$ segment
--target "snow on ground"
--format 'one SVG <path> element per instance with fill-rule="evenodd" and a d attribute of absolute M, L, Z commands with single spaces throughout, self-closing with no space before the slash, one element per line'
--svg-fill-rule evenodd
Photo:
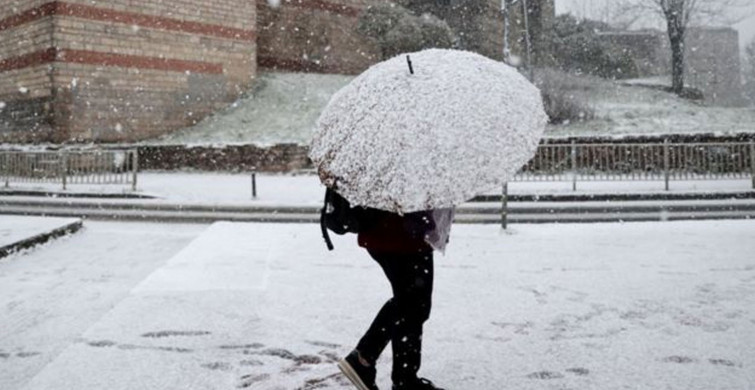
<path fill-rule="evenodd" d="M 746 132 L 755 132 L 755 107 L 734 108 L 710 106 L 680 98 L 672 94 L 651 87 L 631 84 L 652 83 L 653 80 L 622 81 L 614 82 L 597 78 L 582 78 L 570 76 L 568 81 L 564 82 L 568 87 L 570 92 L 586 101 L 595 110 L 596 120 L 570 123 L 566 126 L 552 126 L 547 134 L 552 136 L 589 135 L 598 136 L 609 135 L 619 136 L 632 135 L 705 133 L 726 134 Z M 656 83 L 661 82 L 655 78 Z"/>
<path fill-rule="evenodd" d="M 227 110 L 216 114 L 195 126 L 158 139 L 159 143 L 181 144 L 234 143 L 254 143 L 260 145 L 270 145 L 281 143 L 309 144 L 314 123 L 322 110 L 335 92 L 352 80 L 353 76 L 293 73 L 260 73 L 255 83 L 255 87 L 247 96 L 242 98 Z"/>
<path fill-rule="evenodd" d="M 314 206 L 322 204 L 324 189 L 316 175 L 295 175 L 257 174 L 257 199 L 252 199 L 251 174 L 216 173 L 162 172 L 145 172 L 138 175 L 138 192 L 158 197 L 168 202 L 214 204 L 277 205 L 291 206 L 296 205 Z M 645 193 L 664 192 L 664 183 L 660 181 L 637 181 L 635 182 L 578 182 L 578 191 L 572 191 L 572 182 L 514 182 L 509 184 L 509 194 L 558 194 Z M 698 191 L 702 192 L 745 191 L 752 190 L 752 181 L 748 179 L 738 180 L 685 181 L 671 181 L 670 186 L 671 192 L 681 192 Z M 67 193 L 121 193 L 130 191 L 129 187 L 114 185 L 95 185 L 73 184 L 68 186 Z M 63 192 L 60 184 L 12 183 L 9 190 L 29 190 Z M 488 193 L 498 194 L 497 190 Z"/>
<path fill-rule="evenodd" d="M 622 80 L 621 83 L 627 85 L 644 86 L 671 87 L 671 81 L 670 76 L 652 76 L 650 77 L 639 78 L 624 80 Z"/>
<path fill-rule="evenodd" d="M 148 143 L 189 144 L 217 144 L 250 143 L 262 145 L 285 143 L 309 144 L 316 119 L 333 94 L 352 80 L 355 76 L 294 73 L 260 73 L 255 87 L 248 96 L 237 101 L 232 107 L 201 122 L 196 126 L 188 128 Z M 709 107 L 685 100 L 661 91 L 624 82 L 615 82 L 593 77 L 563 76 L 559 83 L 567 87 L 570 93 L 587 101 L 596 111 L 597 119 L 587 122 L 578 122 L 567 125 L 549 126 L 546 135 L 555 137 L 572 135 L 615 136 L 678 133 L 720 133 L 755 132 L 755 108 L 739 108 Z"/>
<path fill-rule="evenodd" d="M 206 227 L 198 226 L 87 222 L 83 229 L 75 235 L 58 239 L 45 245 L 4 258 L 0 263 L 0 389 L 7 390 L 19 389 L 80 337 L 90 326 L 128 295 L 130 289 L 188 243 Z M 5 220 L 9 216 L 0 216 L 0 220 Z"/>
<path fill-rule="evenodd" d="M 88 224 L 87 232 L 0 265 L 0 308 L 4 321 L 0 322 L 0 387 L 4 389 L 217 389 L 244 388 L 270 390 L 347 388 L 333 361 L 348 352 L 389 294 L 389 287 L 377 265 L 354 243 L 354 236 L 335 237 L 336 252 L 326 251 L 316 224 L 267 224 L 217 223 L 165 263 L 166 259 L 196 233 L 196 228 L 156 225 Z M 526 225 L 505 233 L 492 226 L 454 226 L 447 256 L 437 256 L 433 315 L 426 328 L 422 374 L 451 389 L 746 389 L 755 382 L 755 259 L 755 221 L 721 221 L 578 225 Z M 378 365 L 380 388 L 389 388 L 389 349 Z"/>
<path fill-rule="evenodd" d="M 80 219 L 72 218 L 31 217 L 3 215 L 0 219 L 0 249 L 18 242 L 51 232 L 77 222 Z"/>

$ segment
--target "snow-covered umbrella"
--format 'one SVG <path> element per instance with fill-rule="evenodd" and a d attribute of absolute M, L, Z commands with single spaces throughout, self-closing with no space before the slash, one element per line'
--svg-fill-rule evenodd
<path fill-rule="evenodd" d="M 399 213 L 449 207 L 463 203 L 481 192 L 495 188 L 507 181 L 533 156 L 545 127 L 547 120 L 539 90 L 515 69 L 505 64 L 471 52 L 452 50 L 431 49 L 399 56 L 372 66 L 335 94 L 318 119 L 309 155 L 314 163 L 323 184 L 332 187 L 354 205 L 366 206 Z"/>

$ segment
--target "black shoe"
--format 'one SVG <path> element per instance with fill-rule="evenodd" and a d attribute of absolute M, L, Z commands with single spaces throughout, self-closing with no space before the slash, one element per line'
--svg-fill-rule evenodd
<path fill-rule="evenodd" d="M 409 383 L 400 385 L 401 386 L 394 385 L 392 390 L 444 390 L 441 388 L 437 387 L 430 381 L 424 378 L 419 378 Z"/>
<path fill-rule="evenodd" d="M 367 367 L 362 364 L 359 359 L 358 352 L 355 350 L 338 362 L 338 367 L 342 372 L 355 386 L 358 390 L 379 390 L 375 383 L 376 374 L 376 370 L 374 366 Z"/>

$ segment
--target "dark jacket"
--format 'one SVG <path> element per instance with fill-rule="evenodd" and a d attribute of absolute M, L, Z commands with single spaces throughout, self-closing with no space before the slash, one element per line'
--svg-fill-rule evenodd
<path fill-rule="evenodd" d="M 362 228 L 358 235 L 358 245 L 366 249 L 380 252 L 403 253 L 412 253 L 432 251 L 432 247 L 426 242 L 426 236 L 435 229 L 431 211 L 425 211 L 406 214 L 402 216 L 391 212 L 373 209 L 367 209 L 365 218 L 368 222 Z"/>

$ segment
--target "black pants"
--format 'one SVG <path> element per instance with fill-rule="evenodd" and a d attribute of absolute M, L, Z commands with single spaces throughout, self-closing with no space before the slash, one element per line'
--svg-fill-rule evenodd
<path fill-rule="evenodd" d="M 430 315 L 433 283 L 433 252 L 429 251 L 412 254 L 382 253 L 369 251 L 370 255 L 380 264 L 391 284 L 394 298 L 389 299 L 378 313 L 372 324 L 357 346 L 358 351 L 363 358 L 374 364 L 388 343 L 392 342 L 393 358 L 392 380 L 394 384 L 399 385 L 416 379 L 421 362 L 421 348 L 423 325 Z"/>

